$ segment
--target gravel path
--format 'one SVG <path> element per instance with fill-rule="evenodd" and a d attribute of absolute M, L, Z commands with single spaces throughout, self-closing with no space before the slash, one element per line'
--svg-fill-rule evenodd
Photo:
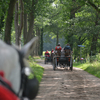
<path fill-rule="evenodd" d="M 53 68 L 51 64 L 50 63 L 48 64 L 44 64 L 44 63 L 41 59 L 38 64 L 44 67 L 45 70 L 44 71 L 43 77 L 41 83 L 40 82 L 40 87 L 39 92 L 36 98 L 34 99 L 37 100 L 100 100 L 100 79 L 95 77 L 96 76 L 91 75 L 84 71 L 78 68 L 73 68 L 73 71 L 62 69 L 64 68 L 59 68 L 54 71 L 53 72 Z"/>

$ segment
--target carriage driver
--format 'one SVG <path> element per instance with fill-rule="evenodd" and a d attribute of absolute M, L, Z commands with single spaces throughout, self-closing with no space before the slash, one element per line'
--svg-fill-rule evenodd
<path fill-rule="evenodd" d="M 68 48 L 71 52 L 70 51 L 71 55 L 73 52 L 71 48 L 69 43 L 68 42 L 64 48 L 64 50 L 68 50 Z"/>
<path fill-rule="evenodd" d="M 59 42 L 58 44 L 55 48 L 55 50 L 61 50 L 63 48 L 59 45 L 61 44 Z"/>
<path fill-rule="evenodd" d="M 45 53 L 45 56 L 50 57 L 50 53 L 49 55 L 48 49 Z"/>
<path fill-rule="evenodd" d="M 71 50 L 70 44 L 68 42 L 64 48 L 64 50 L 69 49 Z"/>

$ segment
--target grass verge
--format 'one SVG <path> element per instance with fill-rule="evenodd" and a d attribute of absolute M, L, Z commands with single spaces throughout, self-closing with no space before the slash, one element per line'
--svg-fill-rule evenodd
<path fill-rule="evenodd" d="M 100 63 L 96 61 L 97 62 L 89 63 L 82 63 L 84 64 L 78 63 L 74 63 L 74 65 L 72 66 L 79 68 L 84 69 L 82 70 L 86 71 L 91 74 L 99 78 L 100 78 Z"/>

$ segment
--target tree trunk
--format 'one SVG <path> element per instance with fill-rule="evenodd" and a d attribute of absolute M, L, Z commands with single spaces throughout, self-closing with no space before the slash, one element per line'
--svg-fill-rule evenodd
<path fill-rule="evenodd" d="M 17 0 L 10 0 L 8 11 L 6 22 L 5 28 L 5 32 L 4 41 L 7 43 L 11 44 L 11 30 L 13 18 L 13 14 L 16 1 Z"/>
<path fill-rule="evenodd" d="M 92 50 L 92 55 L 95 55 L 96 53 L 96 49 L 97 45 L 98 33 L 97 35 L 93 34 L 93 36 L 91 46 L 90 53 Z"/>
<path fill-rule="evenodd" d="M 25 38 L 26 42 L 26 43 L 30 41 L 34 36 L 33 32 L 34 20 L 34 8 L 35 10 L 34 6 L 34 2 L 35 4 L 34 0 L 32 0 L 32 8 L 31 6 L 32 9 L 28 17 L 29 17 L 29 26 L 28 30 L 29 28 L 27 35 L 26 40 Z"/>
<path fill-rule="evenodd" d="M 15 25 L 16 39 L 16 45 L 18 45 L 21 49 L 21 34 L 23 26 L 23 2 L 24 1 L 20 0 L 20 11 L 21 9 L 20 18 L 20 25 L 19 22 L 19 13 L 18 15 L 19 7 L 19 2 L 16 3 L 15 8 Z M 17 0 L 17 1 L 18 1 L 19 0 Z"/>
<path fill-rule="evenodd" d="M 19 34 L 18 30 L 19 32 L 18 21 L 18 0 L 17 1 L 15 5 L 15 20 L 14 18 L 15 22 L 14 20 L 15 24 L 15 33 L 16 43 L 18 46 L 18 32 Z"/>
<path fill-rule="evenodd" d="M 39 28 L 37 26 L 36 30 L 36 34 L 39 38 L 37 42 L 36 51 L 36 56 L 40 55 L 38 56 L 42 55 L 40 53 L 41 41 L 41 35 L 40 37 L 41 32 Z"/>
<path fill-rule="evenodd" d="M 40 55 L 42 55 L 43 49 L 43 27 L 41 30 L 41 50 Z"/>
<path fill-rule="evenodd" d="M 27 14 L 24 13 L 24 27 L 23 32 L 24 40 L 24 44 L 28 43 L 27 42 L 27 40 L 26 40 L 28 35 L 26 34 L 28 34 L 27 31 Z"/>
<path fill-rule="evenodd" d="M 41 51 L 41 31 L 37 26 L 36 28 L 36 34 L 38 37 L 39 38 L 36 45 L 36 56 L 40 55 L 39 56 L 42 54 L 40 53 Z"/>
<path fill-rule="evenodd" d="M 27 42 L 29 42 L 34 36 L 33 31 L 34 19 L 34 15 L 31 11 L 29 21 L 29 28 L 27 36 Z"/>

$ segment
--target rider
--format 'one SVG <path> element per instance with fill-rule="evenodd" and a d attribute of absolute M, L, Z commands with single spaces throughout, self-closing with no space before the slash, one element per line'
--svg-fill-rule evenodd
<path fill-rule="evenodd" d="M 51 54 L 55 52 L 54 51 L 52 48 L 51 53 Z"/>
<path fill-rule="evenodd" d="M 59 45 L 61 44 L 59 42 L 58 44 L 55 48 L 55 50 L 61 50 L 63 48 Z"/>
<path fill-rule="evenodd" d="M 45 56 L 50 57 L 50 53 L 49 55 L 48 49 L 45 53 Z"/>
<path fill-rule="evenodd" d="M 72 51 L 69 43 L 68 42 L 64 48 L 64 51 L 67 53 L 64 55 L 71 55 L 71 53 L 74 53 Z"/>
<path fill-rule="evenodd" d="M 61 56 L 61 52 L 62 46 L 61 48 L 60 43 L 57 43 L 59 44 L 55 47 L 56 55 Z"/>
<path fill-rule="evenodd" d="M 64 48 L 64 50 L 69 49 L 71 50 L 70 44 L 68 42 Z"/>

